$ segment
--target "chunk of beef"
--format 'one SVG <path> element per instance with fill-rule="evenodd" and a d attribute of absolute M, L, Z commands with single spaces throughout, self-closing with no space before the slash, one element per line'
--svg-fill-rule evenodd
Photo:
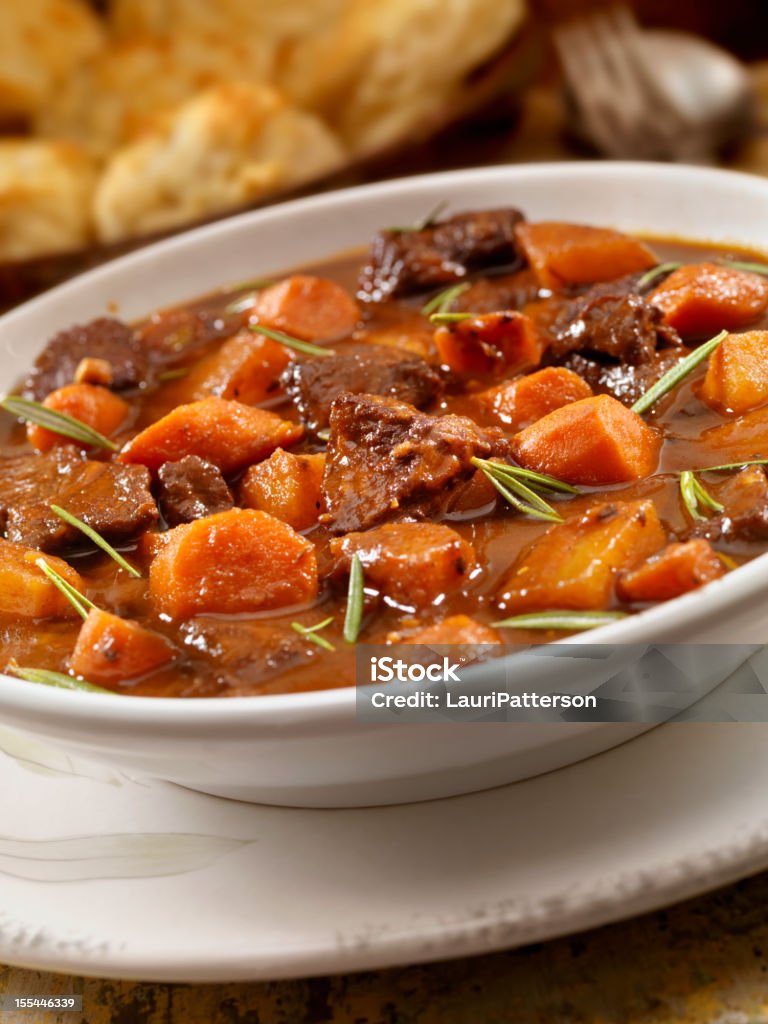
<path fill-rule="evenodd" d="M 294 667 L 311 662 L 316 650 L 303 638 L 269 622 L 251 621 L 227 621 L 199 616 L 182 624 L 180 628 L 185 648 L 209 664 L 219 673 L 219 681 L 233 688 L 228 695 L 235 695 L 243 684 L 266 683 L 269 679 Z"/>
<path fill-rule="evenodd" d="M 694 524 L 688 535 L 715 541 L 758 541 L 768 539 L 768 479 L 763 468 L 759 466 L 750 466 L 743 469 L 727 480 L 717 491 L 717 498 L 724 506 L 723 512 Z"/>
<path fill-rule="evenodd" d="M 474 456 L 486 457 L 494 451 L 493 439 L 468 418 L 451 415 L 431 417 L 400 401 L 364 394 L 344 394 L 333 402 L 330 418 L 330 434 L 323 480 L 323 492 L 328 513 L 320 518 L 336 533 L 363 530 L 388 520 L 433 517 L 446 507 L 455 488 L 472 476 L 474 469 L 471 460 Z"/>
<path fill-rule="evenodd" d="M 165 463 L 158 471 L 159 483 L 158 501 L 163 515 L 170 526 L 175 526 L 231 509 L 234 503 L 232 495 L 217 466 L 195 455 L 189 455 L 178 461 Z"/>
<path fill-rule="evenodd" d="M 676 332 L 663 325 L 661 311 L 635 293 L 615 294 L 598 287 L 567 303 L 555 326 L 550 352 L 555 360 L 575 351 L 602 356 L 634 366 L 652 361 L 658 347 L 679 346 L 681 342 Z"/>
<path fill-rule="evenodd" d="M 137 329 L 137 338 L 153 362 L 164 363 L 172 362 L 217 340 L 229 337 L 243 326 L 243 315 L 225 315 L 199 310 L 160 310 Z"/>
<path fill-rule="evenodd" d="M 157 521 L 158 511 L 149 489 L 150 477 L 145 467 L 91 461 L 81 458 L 71 449 L 56 449 L 45 455 L 24 455 L 2 461 L 0 484 L 0 508 L 8 539 L 47 552 L 58 552 L 83 541 L 82 533 L 61 520 L 49 507 L 52 502 L 61 506 L 109 540 L 120 540 L 132 536 Z"/>
<path fill-rule="evenodd" d="M 114 318 L 100 318 L 83 325 L 79 325 L 60 332 L 51 339 L 36 360 L 23 388 L 25 396 L 40 401 L 53 391 L 73 382 L 80 363 L 85 359 L 103 360 L 111 366 L 110 387 L 116 390 L 135 387 L 147 379 L 148 363 L 144 349 L 131 328 Z"/>
<path fill-rule="evenodd" d="M 379 232 L 375 237 L 360 276 L 358 296 L 363 301 L 376 302 L 453 283 L 462 279 L 471 271 L 494 266 L 519 266 L 522 262 L 515 238 L 515 225 L 523 219 L 521 213 L 513 208 L 462 213 L 417 231 L 390 229 Z"/>
<path fill-rule="evenodd" d="M 364 393 L 396 398 L 420 408 L 427 407 L 443 390 L 443 378 L 439 372 L 417 355 L 383 346 L 361 344 L 346 347 L 335 356 L 295 359 L 283 373 L 283 382 L 287 392 L 294 400 L 302 419 L 310 430 L 316 431 L 328 425 L 330 409 L 334 400 L 344 392 Z"/>
<path fill-rule="evenodd" d="M 530 270 L 524 269 L 514 273 L 480 278 L 472 282 L 469 287 L 460 293 L 448 307 L 448 311 L 468 311 L 480 314 L 506 310 L 521 310 L 524 306 L 538 297 L 539 287 L 535 277 Z"/>
<path fill-rule="evenodd" d="M 590 386 L 595 393 L 609 394 L 624 404 L 631 407 L 653 384 L 687 354 L 688 350 L 684 348 L 670 348 L 654 354 L 649 361 L 636 365 L 621 363 L 608 363 L 588 358 L 577 352 L 572 353 L 560 364 L 581 376 Z"/>

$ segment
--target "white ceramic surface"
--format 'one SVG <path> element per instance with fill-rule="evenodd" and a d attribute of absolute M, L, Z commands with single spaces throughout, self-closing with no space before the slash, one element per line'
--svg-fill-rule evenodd
<path fill-rule="evenodd" d="M 371 809 L 318 811 L 254 806 L 208 797 L 162 783 L 134 781 L 120 772 L 72 761 L 67 755 L 0 727 L 0 788 L 3 812 L 0 833 L 0 962 L 73 973 L 167 981 L 253 980 L 354 970 L 480 953 L 540 940 L 643 912 L 765 868 L 768 863 L 768 726 L 694 723 L 662 726 L 639 739 L 569 768 L 497 790 L 425 804 Z M 756 676 L 768 683 L 766 652 L 754 659 Z M 754 692 L 752 669 L 744 666 L 742 691 Z"/>
<path fill-rule="evenodd" d="M 238 798 L 299 806 L 345 806 L 419 800 L 476 790 L 550 770 L 626 740 L 644 728 L 638 725 L 537 723 L 524 726 L 439 724 L 363 725 L 356 720 L 353 690 L 213 701 L 153 700 L 61 692 L 1 677 L 0 720 L 76 753 L 127 770 Z M 591 164 L 496 168 L 414 178 L 311 198 L 221 222 L 132 254 L 57 288 L 0 319 L 0 386 L 13 384 L 55 330 L 116 308 L 128 320 L 231 281 L 265 274 L 366 243 L 380 225 L 414 220 L 443 199 L 455 210 L 514 204 L 533 219 L 571 219 L 635 230 L 763 245 L 768 241 L 768 181 L 719 171 L 674 166 Z M 762 605 L 768 588 L 765 558 L 675 602 L 579 638 L 580 642 L 641 644 L 669 642 L 746 643 L 763 641 L 767 617 Z M 739 663 L 737 651 L 713 683 Z M 702 670 L 708 661 L 705 650 L 700 655 Z"/>

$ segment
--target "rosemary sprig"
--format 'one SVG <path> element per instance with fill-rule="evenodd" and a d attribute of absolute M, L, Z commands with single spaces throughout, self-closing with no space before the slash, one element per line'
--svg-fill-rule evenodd
<path fill-rule="evenodd" d="M 328 348 L 317 346 L 301 340 L 292 337 L 282 332 L 269 328 L 258 323 L 249 323 L 248 329 L 255 333 L 261 334 L 271 339 L 292 349 L 311 355 L 324 357 L 336 355 L 335 350 Z"/>
<path fill-rule="evenodd" d="M 434 208 L 424 217 L 410 225 L 400 226 L 393 226 L 386 229 L 391 232 L 404 233 L 414 233 L 425 230 L 436 223 L 437 219 L 448 206 L 448 202 L 444 200 L 436 204 Z"/>
<path fill-rule="evenodd" d="M 471 312 L 439 312 L 429 315 L 430 322 L 436 325 L 440 325 L 456 323 L 469 319 L 477 318 L 478 314 Z"/>
<path fill-rule="evenodd" d="M 705 467 L 699 469 L 695 471 L 700 473 L 730 471 L 730 470 L 739 469 L 754 465 L 768 465 L 768 459 L 754 459 L 752 460 L 746 460 L 729 464 Z"/>
<path fill-rule="evenodd" d="M 587 630 L 623 619 L 628 615 L 623 612 L 583 612 L 564 610 L 552 610 L 518 615 L 493 623 L 496 628 L 515 628 L 535 630 L 580 631 Z"/>
<path fill-rule="evenodd" d="M 90 610 L 97 606 L 69 583 L 41 557 L 35 560 L 35 564 L 48 578 L 71 604 L 83 619 L 87 618 Z"/>
<path fill-rule="evenodd" d="M 703 486 L 697 479 L 693 471 L 687 470 L 680 473 L 679 485 L 681 497 L 691 518 L 700 522 L 707 517 L 698 510 L 703 507 L 715 512 L 721 512 L 724 508 Z"/>
<path fill-rule="evenodd" d="M 469 282 L 463 282 L 447 288 L 436 295 L 423 306 L 420 311 L 423 316 L 430 316 L 436 313 L 442 313 L 446 312 L 453 301 L 471 287 Z"/>
<path fill-rule="evenodd" d="M 330 439 L 330 428 L 325 428 L 316 432 L 316 436 L 321 440 L 327 443 Z"/>
<path fill-rule="evenodd" d="M 729 332 L 723 330 L 717 335 L 701 345 L 667 372 L 640 397 L 630 408 L 637 414 L 642 414 L 650 409 L 657 401 L 675 388 L 697 367 L 714 352 Z"/>
<path fill-rule="evenodd" d="M 764 264 L 755 262 L 730 260 L 724 258 L 721 262 L 724 266 L 757 274 L 768 276 L 768 264 Z"/>
<path fill-rule="evenodd" d="M 325 638 L 319 635 L 319 631 L 325 628 L 334 621 L 332 615 L 321 622 L 311 626 L 305 626 L 298 622 L 291 622 L 291 628 L 306 639 L 320 647 L 328 651 L 333 652 L 336 650 L 335 646 Z"/>
<path fill-rule="evenodd" d="M 344 624 L 343 635 L 345 642 L 349 644 L 356 644 L 359 635 L 364 609 L 365 593 L 364 589 L 365 585 L 364 574 L 362 564 L 358 554 L 353 554 L 351 561 L 346 612 Z"/>
<path fill-rule="evenodd" d="M 516 475 L 515 467 L 473 457 L 472 464 L 481 471 L 506 501 L 521 513 L 537 520 L 555 523 L 560 523 L 564 521 L 555 509 L 550 505 L 534 490 L 525 483 L 525 478 L 530 480 L 529 471 L 523 471 L 525 476 Z M 550 478 L 545 478 L 559 485 L 561 489 L 569 486 Z M 538 485 L 551 490 L 556 489 L 539 481 Z"/>
<path fill-rule="evenodd" d="M 78 678 L 54 671 L 43 669 L 22 667 L 13 659 L 5 666 L 5 671 L 27 681 L 31 682 L 69 690 L 76 690 L 88 692 L 105 693 L 112 692 Z"/>
<path fill-rule="evenodd" d="M 118 445 L 78 419 L 61 412 L 48 408 L 40 403 L 14 395 L 8 395 L 0 399 L 0 406 L 13 415 L 58 434 L 98 447 L 114 451 L 118 451 Z"/>
<path fill-rule="evenodd" d="M 574 495 L 581 493 L 577 488 L 550 475 L 541 473 L 504 463 L 478 458 L 473 458 L 472 463 L 478 468 L 489 466 L 497 472 L 532 483 L 551 491 Z"/>
<path fill-rule="evenodd" d="M 239 282 L 227 289 L 232 292 L 238 291 L 247 291 L 247 294 L 231 302 L 224 308 L 224 312 L 229 315 L 233 315 L 246 311 L 254 306 L 257 300 L 256 293 L 277 283 L 274 279 L 255 279 Z"/>
<path fill-rule="evenodd" d="M 640 291 L 645 288 L 658 277 L 671 272 L 677 269 L 682 265 L 680 262 L 673 261 L 657 265 L 645 273 L 637 282 L 637 287 Z"/>
<path fill-rule="evenodd" d="M 129 574 L 135 578 L 141 578 L 141 573 L 121 555 L 102 537 L 92 528 L 69 512 L 54 503 L 49 506 L 55 514 L 65 522 L 79 530 Z"/>

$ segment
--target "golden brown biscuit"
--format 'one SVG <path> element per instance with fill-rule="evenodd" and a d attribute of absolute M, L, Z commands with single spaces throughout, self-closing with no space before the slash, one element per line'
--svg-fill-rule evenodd
<path fill-rule="evenodd" d="M 103 45 L 104 33 L 100 22 L 85 0 L 3 0 L 0 4 L 0 120 L 28 117 L 37 112 L 51 94 L 56 84 Z"/>
<path fill-rule="evenodd" d="M 95 177 L 94 167 L 88 155 L 74 144 L 20 139 L 0 141 L 0 260 L 12 261 L 84 246 L 90 239 L 90 213 Z"/>
<path fill-rule="evenodd" d="M 254 200 L 273 191 L 316 177 L 344 162 L 344 151 L 329 130 L 315 117 L 298 109 L 269 87 L 245 83 L 232 83 L 211 88 L 178 107 L 165 124 L 118 151 L 107 165 L 96 194 L 95 219 L 99 237 L 104 241 L 171 228 Z"/>

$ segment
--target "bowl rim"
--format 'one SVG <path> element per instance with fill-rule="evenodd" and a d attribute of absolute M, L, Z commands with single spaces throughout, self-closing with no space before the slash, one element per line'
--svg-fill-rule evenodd
<path fill-rule="evenodd" d="M 482 183 L 495 184 L 533 178 L 554 183 L 573 182 L 586 176 L 596 181 L 621 178 L 644 180 L 653 188 L 674 181 L 715 188 L 737 185 L 768 197 L 768 180 L 743 172 L 715 168 L 654 163 L 573 161 L 566 163 L 532 163 L 465 169 L 402 177 L 287 201 L 265 208 L 246 212 L 160 240 L 71 278 L 0 316 L 0 328 L 22 319 L 70 289 L 131 268 L 151 257 L 172 255 L 175 251 L 199 244 L 208 245 L 246 226 L 257 230 L 260 224 L 277 218 L 325 208 L 329 213 L 356 203 L 450 187 Z M 113 722 L 119 702 L 121 724 L 143 728 L 171 723 L 194 728 L 204 722 L 208 727 L 258 718 L 259 724 L 274 728 L 341 719 L 355 722 L 355 685 L 322 690 L 231 697 L 181 698 L 138 696 L 128 699 L 122 694 L 93 694 L 38 686 L 0 673 L 0 711 L 5 707 L 78 720 L 90 724 Z M 722 621 L 722 612 L 735 613 L 742 604 L 752 606 L 764 590 L 768 596 L 768 551 L 732 573 L 673 600 L 674 616 L 666 603 L 556 643 L 579 644 L 642 644 L 663 642 L 663 637 L 698 621 Z M 497 664 L 508 663 L 515 653 L 499 659 Z"/>

